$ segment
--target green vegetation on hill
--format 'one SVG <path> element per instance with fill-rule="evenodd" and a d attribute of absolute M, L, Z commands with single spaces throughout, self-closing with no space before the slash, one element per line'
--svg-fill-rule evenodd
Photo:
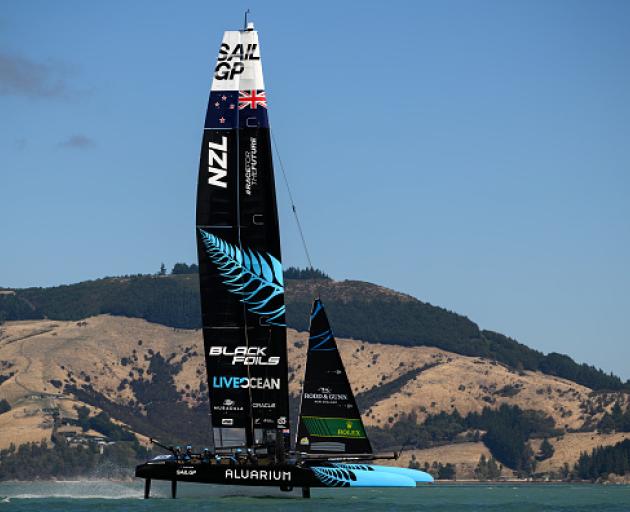
<path fill-rule="evenodd" d="M 494 480 L 498 479 L 501 475 L 501 465 L 497 464 L 497 461 L 491 456 L 488 460 L 483 453 L 480 457 L 479 463 L 475 469 L 475 476 L 481 481 Z"/>
<path fill-rule="evenodd" d="M 208 403 L 206 399 L 197 406 L 189 407 L 183 400 L 184 396 L 177 390 L 173 377 L 181 371 L 181 364 L 169 362 L 159 351 L 150 355 L 148 370 L 143 375 L 130 381 L 121 381 L 120 390 L 129 385 L 133 390 L 136 399 L 124 404 L 112 401 L 97 391 L 89 384 L 84 384 L 80 387 L 66 383 L 64 390 L 83 402 L 99 408 L 104 411 L 104 419 L 108 416 L 114 417 L 128 425 L 136 432 L 146 436 L 164 440 L 171 444 L 187 444 L 204 445 L 208 443 L 208 429 L 210 424 Z M 102 432 L 101 422 L 98 416 L 90 419 L 90 426 Z M 130 365 L 130 373 L 138 372 L 138 368 L 133 366 L 133 362 L 121 361 L 121 364 Z M 108 434 L 120 438 L 120 433 L 111 428 Z"/>
<path fill-rule="evenodd" d="M 0 399 L 0 414 L 2 414 L 11 410 L 11 407 L 9 403 L 6 399 Z"/>
<path fill-rule="evenodd" d="M 90 444 L 86 446 L 71 446 L 62 438 L 56 438 L 52 447 L 45 443 L 26 443 L 17 448 L 12 445 L 7 449 L 0 451 L 0 481 L 9 480 L 28 480 L 52 478 L 72 478 L 76 477 L 87 478 L 93 477 L 106 478 L 127 478 L 132 477 L 134 466 L 147 459 L 147 451 L 136 442 L 120 442 L 103 446 L 103 454 L 95 444 Z"/>
<path fill-rule="evenodd" d="M 401 417 L 397 422 L 386 428 L 368 427 L 368 433 L 376 450 L 399 449 L 403 441 L 407 447 L 421 449 L 456 442 L 461 434 L 468 431 L 468 436 L 460 440 L 483 441 L 495 458 L 507 467 L 528 474 L 532 472 L 535 466 L 536 459 L 528 441 L 533 437 L 557 435 L 553 419 L 540 411 L 523 410 L 516 406 L 503 405 L 498 409 L 484 408 L 481 413 L 471 413 L 464 417 L 456 410 L 449 414 L 445 412 L 428 416 L 422 424 L 418 425 L 414 414 Z M 482 437 L 479 430 L 486 432 Z"/>
<path fill-rule="evenodd" d="M 472 413 L 467 416 L 466 423 L 469 428 L 487 431 L 482 440 L 495 458 L 510 468 L 528 473 L 534 469 L 534 454 L 528 441 L 532 436 L 551 435 L 556 434 L 554 420 L 540 411 L 529 410 L 525 411 L 516 406 L 511 407 L 505 404 L 496 410 L 485 407 L 481 414 Z"/>
<path fill-rule="evenodd" d="M 610 413 L 606 412 L 597 426 L 599 430 L 605 433 L 609 433 L 613 431 L 620 432 L 630 432 L 630 405 L 624 412 L 618 401 L 614 403 Z"/>
<path fill-rule="evenodd" d="M 176 263 L 171 270 L 171 274 L 175 275 L 186 274 L 194 274 L 198 273 L 198 265 L 194 264 L 189 265 L 185 263 Z"/>
<path fill-rule="evenodd" d="M 624 383 L 617 377 L 585 364 L 577 364 L 568 356 L 555 353 L 545 355 L 499 333 L 483 330 L 466 317 L 416 299 L 369 283 L 357 281 L 333 281 L 317 269 L 288 269 L 286 275 L 287 322 L 289 326 L 299 330 L 306 330 L 313 297 L 322 296 L 336 334 L 372 342 L 410 346 L 433 346 L 464 355 L 494 359 L 518 370 L 535 370 L 568 379 L 597 390 L 630 389 L 630 381 Z M 108 278 L 49 288 L 32 288 L 16 290 L 16 294 L 0 294 L 0 318 L 11 320 L 46 318 L 62 320 L 77 320 L 99 314 L 108 314 L 135 317 L 177 328 L 200 328 L 200 305 L 197 273 L 194 265 L 176 264 L 171 275 L 140 275 Z"/>
<path fill-rule="evenodd" d="M 284 270 L 284 279 L 301 279 L 305 280 L 314 279 L 326 279 L 330 280 L 330 276 L 318 269 L 312 268 L 314 267 L 309 267 L 302 269 L 295 267 L 289 267 Z"/>
<path fill-rule="evenodd" d="M 78 425 L 81 426 L 83 431 L 85 432 L 91 429 L 100 433 L 110 441 L 136 441 L 134 434 L 111 422 L 109 415 L 104 411 L 93 417 L 89 417 L 89 408 L 84 406 L 77 408 L 78 416 Z"/>
<path fill-rule="evenodd" d="M 607 477 L 611 474 L 622 475 L 630 474 L 630 440 L 627 439 L 613 446 L 599 447 L 592 450 L 590 454 L 583 452 L 575 466 L 575 475 L 582 479 L 596 479 L 600 477 Z"/>
<path fill-rule="evenodd" d="M 399 391 L 404 385 L 418 376 L 422 372 L 439 364 L 440 363 L 430 363 L 421 367 L 413 369 L 386 383 L 382 383 L 374 386 L 368 390 L 360 393 L 356 395 L 356 401 L 359 409 L 365 411 L 381 400 L 386 398 Z"/>

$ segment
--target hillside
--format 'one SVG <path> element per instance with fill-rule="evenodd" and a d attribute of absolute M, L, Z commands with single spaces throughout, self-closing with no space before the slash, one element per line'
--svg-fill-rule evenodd
<path fill-rule="evenodd" d="M 131 318 L 100 315 L 77 321 L 34 320 L 9 322 L 0 327 L 0 395 L 10 403 L 12 409 L 0 415 L 0 448 L 31 441 L 50 440 L 52 433 L 90 437 L 99 433 L 77 429 L 78 407 L 87 406 L 93 415 L 105 410 L 114 421 L 136 432 L 141 440 L 153 435 L 179 444 L 192 441 L 198 446 L 207 443 L 208 413 L 201 333 L 197 330 L 179 329 Z M 629 401 L 625 392 L 594 393 L 590 388 L 536 371 L 517 371 L 493 360 L 460 355 L 433 347 L 406 347 L 339 338 L 339 346 L 352 384 L 363 407 L 366 425 L 379 429 L 386 429 L 413 412 L 419 425 L 430 415 L 457 411 L 463 415 L 506 404 L 541 411 L 553 419 L 559 435 L 551 441 L 557 447 L 554 457 L 543 462 L 548 470 L 555 470 L 567 462 L 572 465 L 587 446 L 613 444 L 628 434 L 599 434 L 594 428 L 615 403 L 626 407 Z M 469 474 L 473 463 L 489 450 L 481 443 L 457 441 L 446 446 L 405 452 L 403 464 L 414 454 L 419 461 L 456 462 L 461 475 Z M 306 333 L 289 330 L 290 392 L 297 396 L 304 369 Z"/>
<path fill-rule="evenodd" d="M 630 382 L 624 383 L 617 377 L 585 364 L 578 364 L 566 355 L 553 353 L 545 355 L 499 333 L 481 329 L 468 318 L 401 293 L 370 283 L 358 281 L 336 281 L 329 279 L 286 279 L 287 322 L 290 327 L 299 331 L 306 330 L 309 310 L 314 296 L 321 295 L 338 336 L 363 340 L 367 342 L 408 346 L 430 346 L 463 355 L 493 359 L 514 368 L 541 372 L 571 380 L 593 389 L 602 390 L 630 389 Z M 149 276 L 143 275 L 101 279 L 63 286 L 0 291 L 0 321 L 36 319 L 77 320 L 103 314 L 110 314 L 144 319 L 170 327 L 190 329 L 200 328 L 198 279 L 196 274 L 177 274 L 165 276 Z"/>

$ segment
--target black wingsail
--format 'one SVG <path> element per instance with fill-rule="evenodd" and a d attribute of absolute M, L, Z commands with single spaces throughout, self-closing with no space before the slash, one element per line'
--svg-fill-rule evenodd
<path fill-rule="evenodd" d="M 337 346 L 333 333 L 321 301 L 317 298 L 313 305 L 310 322 L 310 333 L 300 411 L 296 449 L 302 452 L 319 453 L 371 454 L 372 450 L 348 379 Z"/>
<path fill-rule="evenodd" d="M 254 443 L 256 430 L 289 429 L 285 310 L 278 221 L 266 101 L 257 32 L 250 25 L 247 30 L 226 32 L 219 51 L 207 112 L 200 159 L 197 199 L 197 233 L 204 345 L 213 426 L 215 430 L 215 445 Z"/>

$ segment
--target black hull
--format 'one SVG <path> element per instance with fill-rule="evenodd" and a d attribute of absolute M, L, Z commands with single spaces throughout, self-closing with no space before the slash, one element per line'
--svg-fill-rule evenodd
<path fill-rule="evenodd" d="M 267 465 L 252 465 L 196 464 L 177 463 L 172 461 L 159 461 L 143 463 L 136 467 L 135 476 L 142 479 L 214 484 L 256 486 L 269 486 L 289 490 L 294 487 L 327 487 L 315 475 L 310 469 L 287 464 Z"/>

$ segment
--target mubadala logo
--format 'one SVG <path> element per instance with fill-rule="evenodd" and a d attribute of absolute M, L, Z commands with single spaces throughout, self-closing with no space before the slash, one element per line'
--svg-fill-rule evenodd
<path fill-rule="evenodd" d="M 212 380 L 213 388 L 218 389 L 280 389 L 280 378 L 271 378 L 235 377 L 215 376 Z"/>
<path fill-rule="evenodd" d="M 213 141 L 208 141 L 208 169 L 209 175 L 207 184 L 222 188 L 227 188 L 227 181 L 225 181 L 228 171 L 228 140 L 227 136 L 221 135 L 221 144 Z"/>
<path fill-rule="evenodd" d="M 268 347 L 244 346 L 239 346 L 232 348 L 225 346 L 212 346 L 209 350 L 209 356 L 217 356 L 232 357 L 232 365 L 241 364 L 247 366 L 253 365 L 262 366 L 273 366 L 278 365 L 280 361 L 280 357 L 276 356 L 267 356 L 266 351 Z"/>
<path fill-rule="evenodd" d="M 226 412 L 239 411 L 243 411 L 243 406 L 238 406 L 234 400 L 227 398 L 229 399 L 225 399 L 221 405 L 216 405 L 212 408 L 216 411 Z"/>

